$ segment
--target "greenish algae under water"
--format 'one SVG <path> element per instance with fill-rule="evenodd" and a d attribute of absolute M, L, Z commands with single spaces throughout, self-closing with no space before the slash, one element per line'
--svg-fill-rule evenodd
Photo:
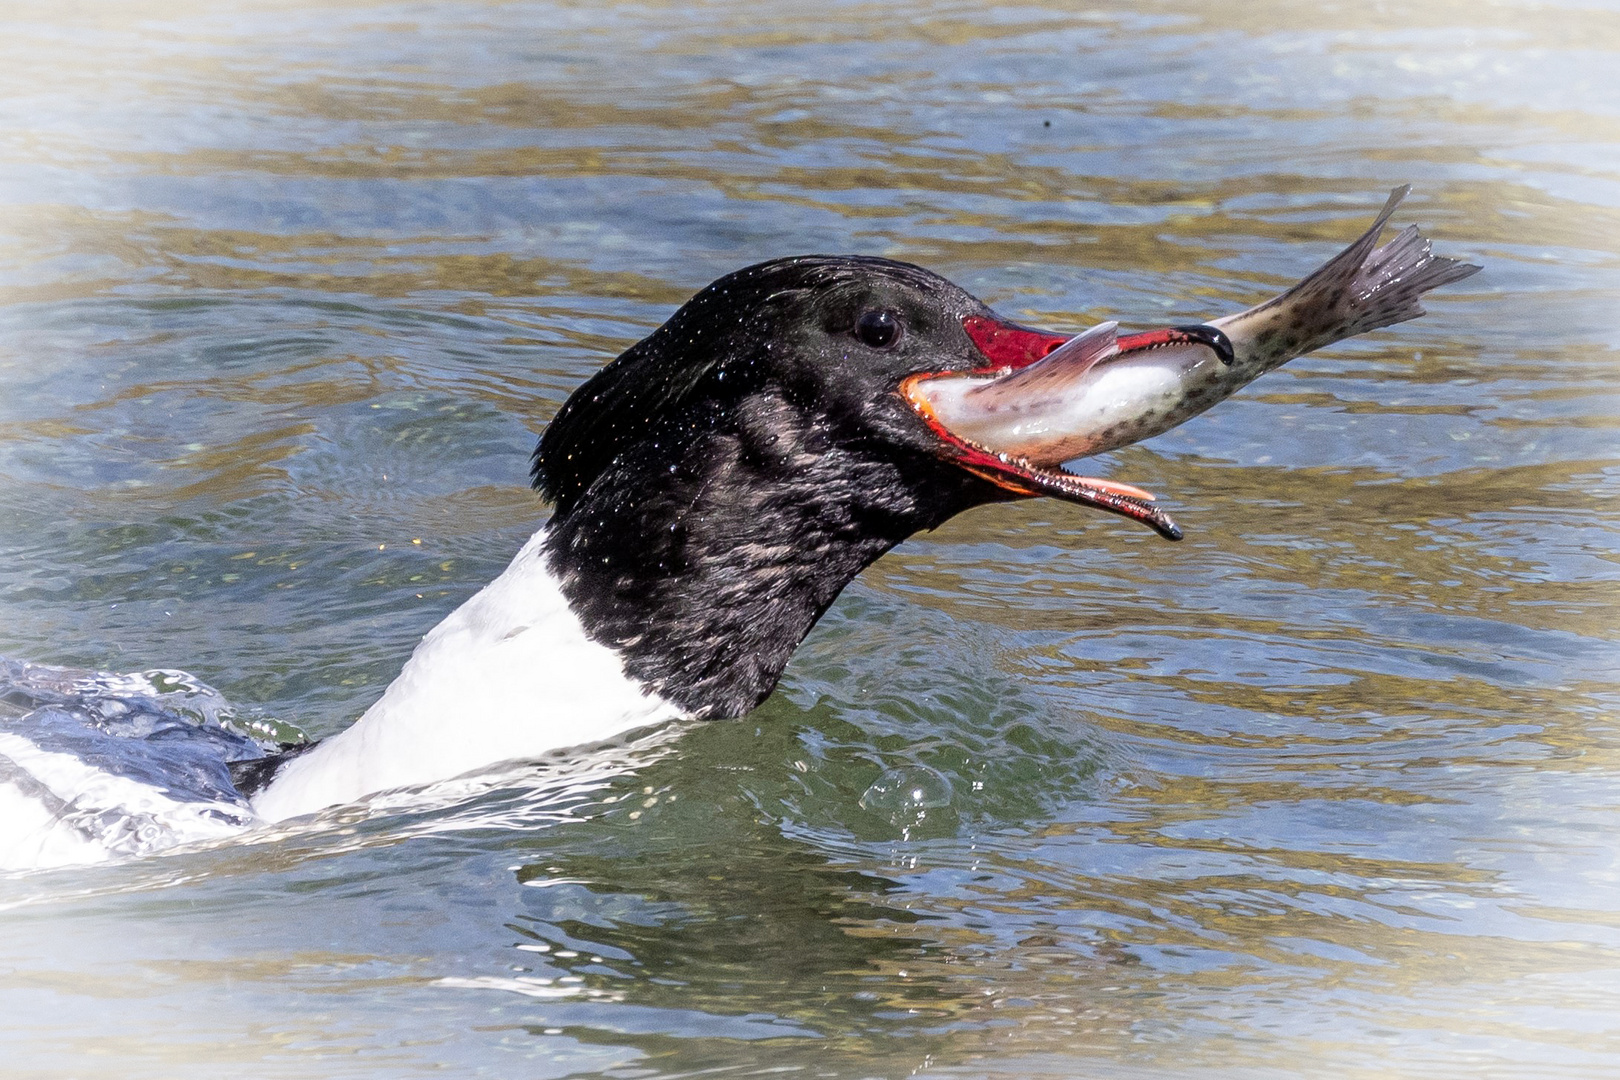
<path fill-rule="evenodd" d="M 761 257 L 852 250 L 925 262 L 1020 318 L 1066 329 L 1114 316 L 1137 328 L 1231 311 L 1288 284 L 1358 231 L 1394 183 L 1417 187 L 1402 215 L 1488 271 L 1431 302 L 1429 318 L 1297 361 L 1207 416 L 1102 465 L 1167 497 L 1190 537 L 1172 546 L 1122 522 L 1048 502 L 982 509 L 901 547 L 849 588 L 757 714 L 624 748 L 611 768 L 550 773 L 435 809 L 360 816 L 270 842 L 0 881 L 0 1053 L 8 1077 L 813 1076 L 1608 1076 L 1620 1067 L 1620 758 L 1615 509 L 1620 233 L 1620 11 L 1532 3 L 1019 5 L 151 2 L 15 2 L 0 24 L 0 655 L 118 670 L 183 666 L 248 710 L 330 734 L 377 696 L 421 632 L 498 570 L 543 514 L 523 482 L 531 440 L 571 387 L 714 276 Z"/>

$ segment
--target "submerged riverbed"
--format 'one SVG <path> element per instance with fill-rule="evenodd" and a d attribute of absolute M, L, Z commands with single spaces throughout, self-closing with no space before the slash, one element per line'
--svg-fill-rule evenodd
<path fill-rule="evenodd" d="M 545 514 L 524 482 L 533 439 L 572 387 L 717 275 L 762 258 L 817 250 L 879 254 L 927 264 L 1028 324 L 1075 331 L 1110 317 L 1138 330 L 1233 312 L 1288 285 L 1360 232 L 1395 183 L 1415 185 L 1399 215 L 1486 272 L 1428 300 L 1429 317 L 1295 361 L 1184 428 L 1094 462 L 1094 471 L 1158 491 L 1188 533 L 1176 546 L 1117 519 L 1046 501 L 982 508 L 901 546 L 847 589 L 761 710 L 546 768 L 438 807 L 338 816 L 326 828 L 137 863 L 0 878 L 0 1053 L 8 1077 L 692 1076 L 1600 1077 L 1620 1069 L 1620 679 L 1616 633 L 1620 220 L 1620 11 L 1531 3 L 1016 5 L 147 2 L 68 5 L 17 0 L 0 21 L 0 656 L 121 671 L 183 667 L 253 717 L 330 735 L 377 697 L 421 634 L 501 568 Z"/>

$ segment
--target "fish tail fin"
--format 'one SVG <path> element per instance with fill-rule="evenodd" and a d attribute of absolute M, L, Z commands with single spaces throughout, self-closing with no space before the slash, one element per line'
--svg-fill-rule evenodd
<path fill-rule="evenodd" d="M 1347 334 L 1362 333 L 1419 317 L 1426 312 L 1419 301 L 1423 293 L 1466 278 L 1481 270 L 1480 266 L 1432 253 L 1430 242 L 1414 224 L 1401 231 L 1393 240 L 1372 252 L 1355 277 L 1352 288 L 1359 310 Z"/>
<path fill-rule="evenodd" d="M 1227 332 L 1265 355 L 1256 357 L 1269 367 L 1351 336 L 1410 320 L 1425 314 L 1420 299 L 1425 292 L 1461 280 L 1481 270 L 1480 266 L 1432 253 L 1430 242 L 1416 226 L 1409 226 L 1383 247 L 1375 246 L 1394 211 L 1410 190 L 1409 184 L 1395 188 L 1372 226 L 1357 240 L 1287 292 L 1256 308 L 1218 324 L 1232 323 Z"/>

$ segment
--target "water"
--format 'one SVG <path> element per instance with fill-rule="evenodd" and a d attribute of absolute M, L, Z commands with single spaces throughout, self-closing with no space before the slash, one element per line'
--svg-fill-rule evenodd
<path fill-rule="evenodd" d="M 1616 670 L 1616 301 L 1620 294 L 1620 11 L 1532 4 L 977 6 L 159 2 L 12 3 L 0 20 L 0 655 L 112 671 L 184 667 L 257 722 L 336 732 L 380 692 L 418 636 L 501 567 L 542 515 L 523 481 L 532 440 L 572 386 L 715 275 L 795 251 L 858 251 L 918 260 L 1030 323 L 1071 330 L 1113 316 L 1134 330 L 1233 311 L 1291 282 L 1356 234 L 1395 183 L 1416 185 L 1402 214 L 1487 272 L 1429 301 L 1429 318 L 1297 361 L 1182 429 L 1103 459 L 1106 473 L 1162 493 L 1189 534 L 1182 544 L 1054 502 L 982 508 L 889 555 L 847 590 L 760 711 L 513 778 L 495 790 L 198 853 L 0 881 L 0 1057 L 17 1077 L 575 1075 L 1597 1077 L 1620 1069 L 1620 682 Z"/>

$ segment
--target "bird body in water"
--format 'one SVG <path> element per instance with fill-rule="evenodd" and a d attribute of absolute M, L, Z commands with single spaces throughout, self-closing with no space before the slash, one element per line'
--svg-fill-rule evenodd
<path fill-rule="evenodd" d="M 1367 235 L 1287 294 L 1247 312 L 1203 324 L 1124 336 L 1111 323 L 1074 338 L 1015 325 L 946 279 L 910 264 L 869 257 L 805 256 L 756 264 L 715 281 L 573 393 L 544 432 L 533 457 L 532 483 L 555 510 L 498 578 L 459 607 L 425 637 L 380 699 L 348 730 L 312 746 L 262 747 L 213 716 L 190 714 L 107 676 L 12 663 L 0 672 L 0 697 L 16 715 L 0 714 L 0 866 L 27 867 L 153 852 L 545 754 L 672 720 L 741 716 L 768 697 L 797 646 L 847 583 L 893 546 L 974 506 L 1043 495 L 1120 514 L 1177 540 L 1181 531 L 1149 493 L 1123 483 L 1074 475 L 1061 462 L 1147 437 L 1187 419 L 1293 355 L 1421 314 L 1418 297 L 1479 268 L 1434 255 L 1414 228 L 1375 248 L 1399 191 Z"/>

